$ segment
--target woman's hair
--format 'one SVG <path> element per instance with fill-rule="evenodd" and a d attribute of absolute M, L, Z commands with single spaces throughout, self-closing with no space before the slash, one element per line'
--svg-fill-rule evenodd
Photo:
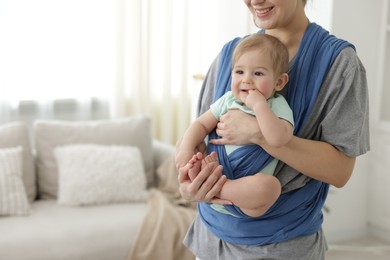
<path fill-rule="evenodd" d="M 232 66 L 233 68 L 237 61 L 245 52 L 255 49 L 261 51 L 265 55 L 269 55 L 273 63 L 273 67 L 276 76 L 278 76 L 285 72 L 286 72 L 289 59 L 288 51 L 285 45 L 279 40 L 277 38 L 267 34 L 253 34 L 243 39 L 237 46 L 233 54 Z"/>

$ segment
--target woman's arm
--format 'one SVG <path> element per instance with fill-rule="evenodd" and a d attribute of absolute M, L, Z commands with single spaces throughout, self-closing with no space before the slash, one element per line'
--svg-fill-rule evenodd
<path fill-rule="evenodd" d="M 300 138 L 294 136 L 288 144 L 282 147 L 278 148 L 271 147 L 266 144 L 261 144 L 263 148 L 269 153 L 305 175 L 310 177 L 332 185 L 338 188 L 342 187 L 347 183 L 351 176 L 354 168 L 356 157 L 348 157 L 331 145 L 325 142 L 309 140 Z"/>
<path fill-rule="evenodd" d="M 272 147 L 265 142 L 258 125 L 256 119 L 238 110 L 233 110 L 222 116 L 217 126 L 217 134 L 223 138 L 216 140 L 210 140 L 209 142 L 220 145 L 225 144 L 245 144 L 254 143 L 259 145 L 274 157 L 282 161 L 303 174 L 310 177 L 327 183 L 337 187 L 342 187 L 346 184 L 350 177 L 354 167 L 355 161 L 355 157 L 348 157 L 331 145 L 325 142 L 309 140 L 294 136 L 285 146 L 277 148 Z"/>

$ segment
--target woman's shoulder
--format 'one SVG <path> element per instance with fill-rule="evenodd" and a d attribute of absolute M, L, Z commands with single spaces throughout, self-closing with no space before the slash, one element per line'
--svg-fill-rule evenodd
<path fill-rule="evenodd" d="M 346 47 L 341 51 L 335 60 L 333 66 L 331 67 L 335 67 L 343 68 L 346 73 L 351 70 L 365 71 L 365 68 L 360 59 L 355 49 L 351 47 Z"/>
<path fill-rule="evenodd" d="M 338 57 L 338 58 L 345 59 L 356 59 L 358 57 L 356 51 L 353 47 L 349 46 L 340 51 L 340 53 Z"/>

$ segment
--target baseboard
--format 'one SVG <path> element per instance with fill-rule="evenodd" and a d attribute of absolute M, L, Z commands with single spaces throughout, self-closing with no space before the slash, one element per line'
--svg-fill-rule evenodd
<path fill-rule="evenodd" d="M 341 242 L 353 239 L 368 236 L 369 232 L 367 228 L 359 228 L 361 229 L 356 229 L 346 230 L 344 229 L 339 231 L 325 232 L 326 239 L 328 243 L 329 244 Z"/>
<path fill-rule="evenodd" d="M 382 227 L 378 227 L 371 224 L 369 226 L 369 234 L 386 242 L 390 243 L 390 229 L 386 229 Z"/>

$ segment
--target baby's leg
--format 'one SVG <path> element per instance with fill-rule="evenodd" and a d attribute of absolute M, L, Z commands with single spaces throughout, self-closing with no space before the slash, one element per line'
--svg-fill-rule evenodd
<path fill-rule="evenodd" d="M 267 174 L 261 173 L 257 173 L 259 174 L 254 175 L 251 181 L 255 182 L 258 188 L 261 192 L 256 199 L 253 198 L 257 205 L 252 205 L 251 207 L 245 208 L 241 207 L 240 209 L 249 216 L 255 217 L 259 217 L 266 213 L 276 201 L 279 197 L 281 193 L 281 185 L 279 181 L 276 177 Z"/>

